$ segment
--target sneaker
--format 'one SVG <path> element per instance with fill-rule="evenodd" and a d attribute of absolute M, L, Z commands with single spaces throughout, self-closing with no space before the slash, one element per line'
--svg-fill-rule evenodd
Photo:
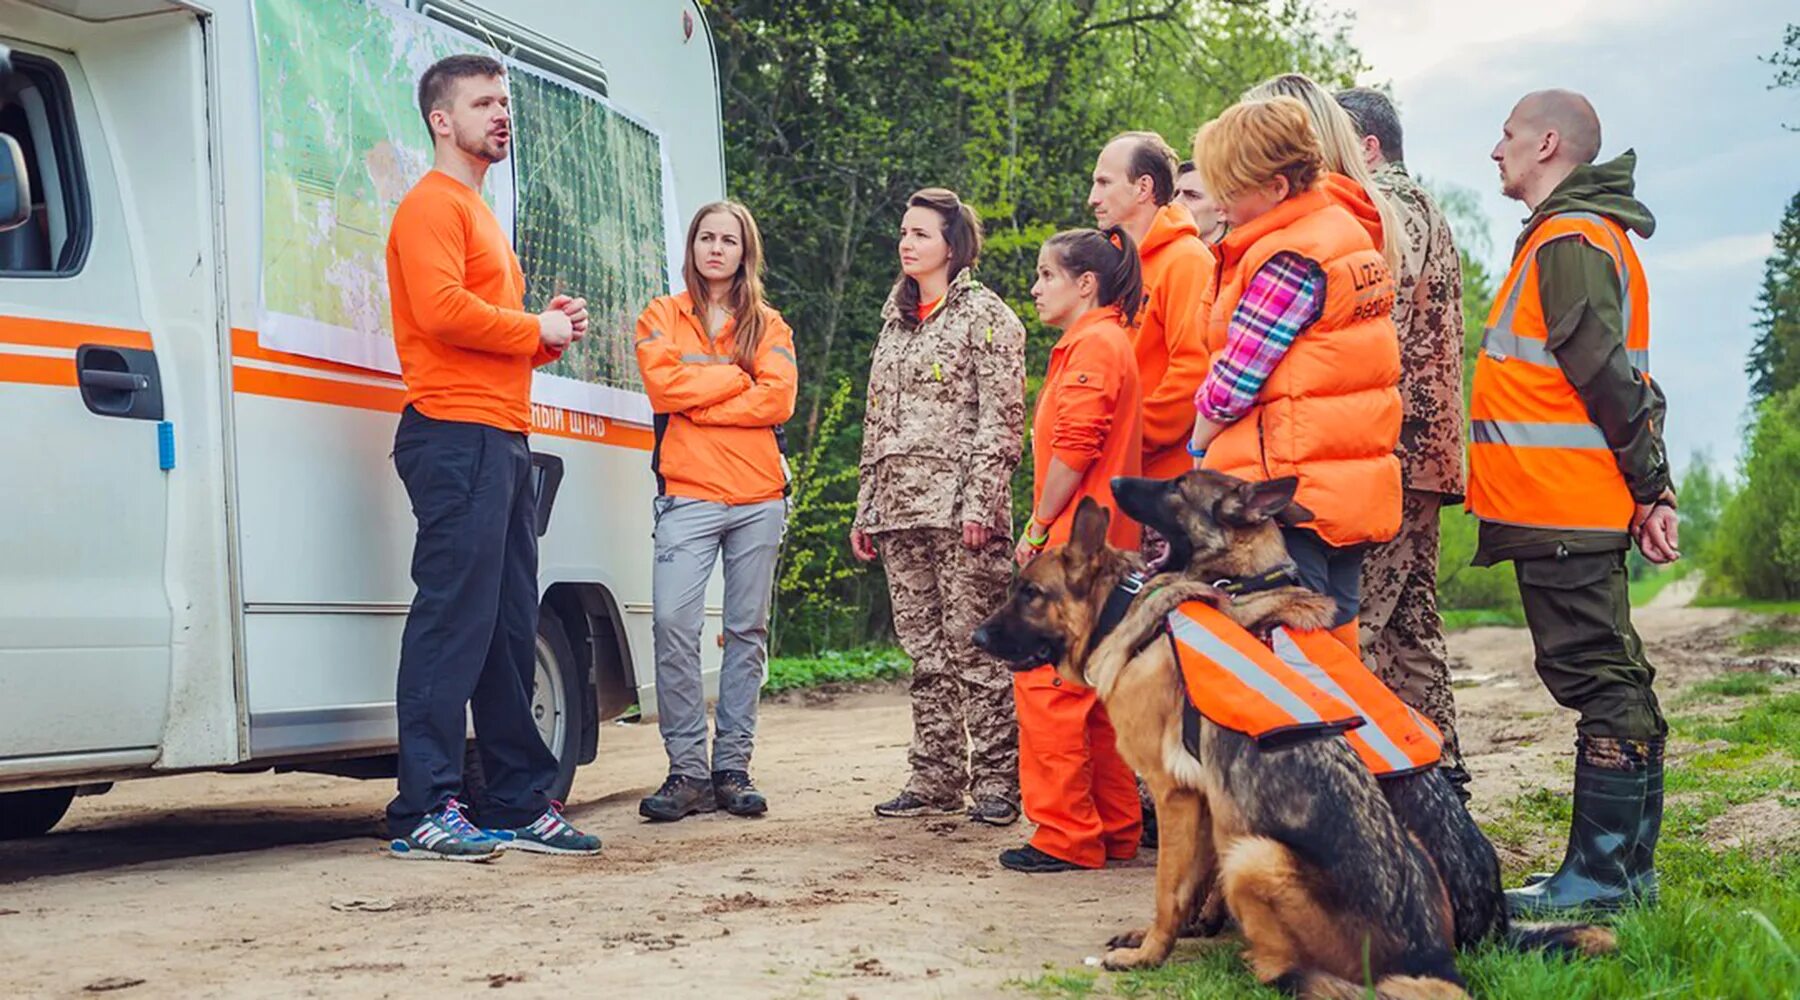
<path fill-rule="evenodd" d="M 507 846 L 503 841 L 489 836 L 474 826 L 463 814 L 461 804 L 451 798 L 440 811 L 425 815 L 407 837 L 390 840 L 389 851 L 391 856 L 405 860 L 489 861 L 497 857 Z"/>
<path fill-rule="evenodd" d="M 714 811 L 718 806 L 711 781 L 679 775 L 670 775 L 657 792 L 640 801 L 640 815 L 654 821 L 675 821 L 695 813 Z"/>
<path fill-rule="evenodd" d="M 599 837 L 581 832 L 571 825 L 561 813 L 561 803 L 553 801 L 543 814 L 529 825 L 506 832 L 512 836 L 505 842 L 513 849 L 537 853 L 565 855 L 595 855 L 601 852 L 601 841 Z"/>
<path fill-rule="evenodd" d="M 927 816 L 952 816 L 963 813 L 963 807 L 960 801 L 952 805 L 941 805 L 932 803 L 909 791 L 904 791 L 894 798 L 873 807 L 875 815 L 885 818 L 909 818 Z"/>
<path fill-rule="evenodd" d="M 712 780 L 715 799 L 719 806 L 732 815 L 747 817 L 761 816 L 767 809 L 766 799 L 754 786 L 747 772 L 738 769 L 712 772 Z"/>
<path fill-rule="evenodd" d="M 1001 865 L 1011 870 L 1027 873 L 1044 873 L 1082 870 L 1082 866 L 1057 858 L 1042 851 L 1029 844 L 1000 853 L 999 860 Z"/>
<path fill-rule="evenodd" d="M 990 797 L 977 797 L 967 814 L 971 820 L 997 827 L 1007 826 L 1017 822 L 1020 817 L 1020 811 L 1017 805 L 1005 799 Z"/>

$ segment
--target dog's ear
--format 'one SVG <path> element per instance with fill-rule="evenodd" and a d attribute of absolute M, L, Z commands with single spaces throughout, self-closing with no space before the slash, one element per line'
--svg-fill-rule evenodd
<path fill-rule="evenodd" d="M 1091 497 L 1084 497 L 1077 510 L 1069 545 L 1073 552 L 1087 555 L 1100 552 L 1104 549 L 1110 524 L 1110 511 L 1098 503 Z"/>
<path fill-rule="evenodd" d="M 1263 523 L 1273 518 L 1285 524 L 1295 525 L 1312 520 L 1314 514 L 1293 500 L 1298 483 L 1296 477 L 1283 477 L 1265 481 L 1240 484 L 1232 501 L 1221 506 L 1221 519 L 1241 527 L 1249 527 Z"/>

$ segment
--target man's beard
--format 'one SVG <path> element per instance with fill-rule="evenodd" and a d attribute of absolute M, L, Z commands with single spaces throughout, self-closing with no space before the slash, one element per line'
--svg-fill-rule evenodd
<path fill-rule="evenodd" d="M 506 159 L 510 143 L 499 143 L 491 133 L 482 133 L 472 140 L 467 138 L 460 131 L 455 139 L 459 149 L 471 156 L 485 160 L 491 163 L 498 163 Z"/>

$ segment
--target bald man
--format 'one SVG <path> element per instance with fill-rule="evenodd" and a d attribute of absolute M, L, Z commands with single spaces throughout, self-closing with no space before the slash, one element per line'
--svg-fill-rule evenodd
<path fill-rule="evenodd" d="M 1513 110 L 1493 151 L 1504 193 L 1532 209 L 1487 322 L 1472 389 L 1468 509 L 1479 518 L 1478 566 L 1512 560 L 1535 649 L 1537 670 L 1557 702 L 1578 712 L 1573 820 L 1560 870 L 1506 895 L 1515 915 L 1540 919 L 1580 910 L 1612 910 L 1655 900 L 1654 851 L 1661 823 L 1663 746 L 1667 727 L 1652 688 L 1654 673 L 1630 620 L 1625 556 L 1633 541 L 1652 563 L 1678 559 L 1675 502 L 1663 438 L 1664 397 L 1648 374 L 1648 285 L 1631 236 L 1650 237 L 1655 219 L 1634 194 L 1634 151 L 1596 165 L 1602 127 L 1589 101 L 1570 91 L 1545 91 L 1526 96 Z"/>

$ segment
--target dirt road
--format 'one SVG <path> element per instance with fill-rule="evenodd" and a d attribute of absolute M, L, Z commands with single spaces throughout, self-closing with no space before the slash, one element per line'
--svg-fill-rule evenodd
<path fill-rule="evenodd" d="M 764 707 L 756 773 L 773 804 L 769 817 L 751 822 L 718 814 L 660 827 L 639 822 L 635 801 L 661 780 L 664 762 L 654 726 L 608 726 L 602 734 L 602 763 L 583 770 L 569 813 L 608 841 L 597 860 L 509 856 L 491 865 L 401 864 L 382 856 L 377 821 L 390 790 L 386 783 L 291 775 L 193 776 L 127 784 L 105 797 L 79 799 L 57 835 L 0 848 L 0 997 L 459 996 L 502 987 L 508 996 L 706 997 L 976 997 L 1003 994 L 1008 981 L 1083 962 L 1112 933 L 1147 917 L 1154 854 L 1101 872 L 1023 877 L 997 868 L 993 857 L 1021 840 L 1025 828 L 995 830 L 958 821 L 877 821 L 869 808 L 901 785 L 910 724 L 903 692 L 885 691 Z M 1547 697 L 1531 672 L 1529 638 L 1522 631 L 1484 628 L 1453 636 L 1463 727 L 1478 803 L 1565 783 L 1556 766 L 1570 751 L 1572 720 Z M 1665 694 L 1722 670 L 1733 614 L 1660 604 L 1639 614 Z"/>

